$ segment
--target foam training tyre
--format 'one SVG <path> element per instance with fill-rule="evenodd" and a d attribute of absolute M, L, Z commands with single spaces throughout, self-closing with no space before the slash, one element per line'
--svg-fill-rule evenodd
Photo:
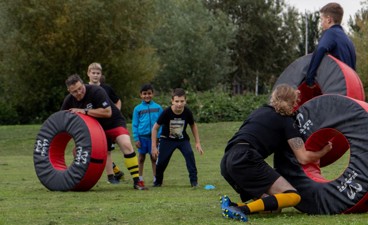
<path fill-rule="evenodd" d="M 60 111 L 51 115 L 43 124 L 37 136 L 34 148 L 34 165 L 36 173 L 41 183 L 50 190 L 55 191 L 87 191 L 95 185 L 101 176 L 105 168 L 107 152 L 107 144 L 104 131 L 98 122 L 93 118 L 85 115 L 73 113 L 66 111 Z M 68 143 L 72 137 L 75 143 L 76 155 L 71 165 L 67 166 L 65 162 L 65 150 Z"/>
<path fill-rule="evenodd" d="M 299 58 L 289 65 L 278 78 L 275 84 L 275 88 L 279 84 L 286 83 L 296 87 L 301 91 L 301 100 L 300 105 L 314 97 L 324 94 L 339 94 L 350 97 L 355 99 L 365 101 L 365 96 L 364 89 L 361 81 L 356 72 L 344 63 L 330 55 L 325 55 L 317 71 L 317 75 L 315 79 L 317 87 L 313 89 L 309 88 L 304 81 L 305 79 L 312 55 L 312 53 Z"/>
<path fill-rule="evenodd" d="M 327 180 L 314 169 L 312 164 L 303 168 L 297 161 L 291 150 L 280 153 L 274 155 L 274 162 L 276 170 L 290 182 L 298 191 L 301 195 L 301 202 L 295 207 L 300 211 L 311 214 L 329 214 L 350 213 L 367 212 L 368 210 L 368 147 L 368 104 L 345 96 L 337 95 L 323 95 L 314 98 L 301 106 L 297 115 L 300 125 L 300 131 L 307 143 L 309 138 L 315 133 L 321 130 L 329 129 L 339 131 L 346 139 L 350 147 L 350 160 L 347 166 L 341 175 L 337 178 L 333 180 Z M 327 141 L 320 145 L 324 146 Z"/>

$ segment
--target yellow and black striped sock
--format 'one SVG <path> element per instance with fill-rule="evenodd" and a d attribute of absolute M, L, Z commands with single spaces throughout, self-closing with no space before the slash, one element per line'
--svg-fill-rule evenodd
<path fill-rule="evenodd" d="M 127 155 L 124 155 L 124 160 L 126 167 L 130 173 L 134 181 L 139 180 L 139 176 L 138 161 L 137 157 L 135 152 L 132 153 Z"/>
<path fill-rule="evenodd" d="M 299 194 L 295 191 L 286 191 L 286 192 L 268 196 L 254 201 L 240 207 L 246 214 L 258 212 L 263 211 L 272 211 L 283 208 L 287 207 L 291 207 L 296 205 L 300 202 L 301 198 Z"/>
<path fill-rule="evenodd" d="M 114 174 L 116 174 L 120 172 L 120 168 L 113 162 L 112 161 L 113 169 Z"/>

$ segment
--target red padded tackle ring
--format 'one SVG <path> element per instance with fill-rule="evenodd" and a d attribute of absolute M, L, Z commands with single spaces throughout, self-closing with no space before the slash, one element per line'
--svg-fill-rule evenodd
<path fill-rule="evenodd" d="M 326 180 L 320 173 L 319 167 L 313 164 L 302 166 L 298 163 L 294 155 L 290 149 L 282 153 L 276 153 L 274 156 L 274 162 L 276 170 L 292 184 L 298 191 L 301 194 L 302 200 L 296 207 L 300 211 L 311 214 L 359 213 L 368 211 L 368 134 L 368 103 L 344 96 L 343 95 L 322 95 L 314 98 L 303 104 L 298 110 L 297 118 L 299 122 L 299 130 L 306 141 L 306 148 L 315 151 L 319 149 L 330 141 L 337 143 L 329 154 L 340 154 L 346 150 L 340 148 L 350 148 L 350 160 L 347 166 L 340 176 L 333 180 Z"/>
<path fill-rule="evenodd" d="M 107 152 L 107 146 L 106 137 L 104 131 L 98 122 L 93 118 L 85 115 L 72 113 L 68 111 L 60 111 L 51 115 L 43 124 L 37 136 L 34 148 L 34 165 L 36 173 L 41 183 L 47 188 L 52 191 L 86 191 L 92 188 L 97 182 L 101 176 L 105 168 Z M 73 162 L 67 167 L 64 156 L 66 147 L 72 137 L 76 147 L 76 155 Z"/>

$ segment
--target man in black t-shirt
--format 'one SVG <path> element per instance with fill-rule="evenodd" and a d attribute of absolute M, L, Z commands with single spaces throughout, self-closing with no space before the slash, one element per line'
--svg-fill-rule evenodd
<path fill-rule="evenodd" d="M 107 138 L 109 138 L 117 143 L 124 156 L 126 166 L 133 178 L 134 184 L 134 188 L 140 190 L 145 190 L 145 187 L 139 185 L 138 170 L 138 163 L 137 158 L 130 140 L 129 132 L 126 128 L 125 120 L 120 111 L 112 102 L 110 98 L 107 95 L 103 88 L 95 85 L 85 85 L 82 79 L 77 75 L 70 75 L 65 83 L 70 94 L 65 97 L 61 110 L 68 110 L 72 113 L 82 113 L 94 117 L 100 124 L 104 130 Z M 112 165 L 111 157 L 107 157 L 107 165 Z M 112 169 L 112 166 L 106 167 L 106 171 Z M 113 173 L 111 171 L 107 171 L 108 175 Z"/>
<path fill-rule="evenodd" d="M 223 216 L 243 221 L 247 221 L 247 214 L 263 211 L 274 211 L 282 208 L 295 206 L 300 202 L 301 198 L 296 189 L 284 178 L 263 160 L 273 153 L 291 149 L 299 163 L 306 164 L 316 162 L 333 148 L 330 142 L 319 151 L 315 152 L 305 150 L 304 141 L 300 136 L 297 125 L 294 118 L 294 108 L 297 104 L 299 100 L 299 91 L 286 84 L 281 84 L 275 88 L 271 96 L 270 104 L 261 107 L 253 112 L 244 122 L 238 131 L 229 141 L 225 149 L 225 153 L 221 162 L 221 173 L 226 180 L 240 195 L 242 202 L 245 202 L 252 199 L 258 199 L 247 204 L 243 203 L 233 203 L 226 195 L 221 197 L 221 207 L 223 211 Z"/>

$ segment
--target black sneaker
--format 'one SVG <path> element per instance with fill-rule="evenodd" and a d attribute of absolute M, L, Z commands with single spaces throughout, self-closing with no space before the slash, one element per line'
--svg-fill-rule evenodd
<path fill-rule="evenodd" d="M 108 183 L 113 184 L 118 184 L 121 182 L 114 177 L 109 179 L 108 178 Z"/>
<path fill-rule="evenodd" d="M 153 185 L 153 187 L 161 187 L 162 185 L 162 183 L 154 182 Z"/>
<path fill-rule="evenodd" d="M 194 182 L 191 182 L 191 187 L 195 187 L 194 188 L 198 187 L 198 183 L 196 181 L 192 181 Z"/>
<path fill-rule="evenodd" d="M 120 172 L 114 174 L 115 179 L 119 181 L 124 177 L 124 173 L 122 171 L 118 171 Z"/>

